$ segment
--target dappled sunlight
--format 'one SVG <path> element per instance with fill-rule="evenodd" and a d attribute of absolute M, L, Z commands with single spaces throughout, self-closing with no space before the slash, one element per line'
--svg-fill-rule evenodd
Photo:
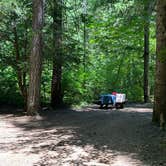
<path fill-rule="evenodd" d="M 166 0 L 69 0 L 65 1 L 61 0 L 46 1 L 42 0 L 23 1 L 19 0 L 0 0 L 0 126 L 0 166 L 166 166 L 166 134 L 165 130 L 166 114 L 166 10 Z"/>
<path fill-rule="evenodd" d="M 130 112 L 136 111 L 135 112 L 139 112 L 142 113 L 140 112 L 145 113 L 147 112 L 148 113 L 152 113 L 152 109 L 150 108 L 137 108 L 135 111 L 135 108 L 134 107 L 130 107 L 130 109 L 126 108 L 125 111 Z"/>
<path fill-rule="evenodd" d="M 137 159 L 134 159 L 133 154 L 128 154 L 124 155 L 120 154 L 121 155 L 117 155 L 114 160 L 113 164 L 110 166 L 139 166 L 146 165 L 144 163 Z M 135 153 L 134 155 L 136 155 Z"/>
<path fill-rule="evenodd" d="M 30 117 L 26 116 L 18 117 L 1 115 L 0 118 L 1 119 L 0 128 L 3 132 L 0 136 L 0 154 L 2 154 L 0 161 L 4 159 L 5 153 L 10 159 L 6 162 L 11 163 L 16 158 L 17 162 L 24 162 L 23 159 L 27 156 L 24 165 L 46 165 L 69 166 L 73 165 L 94 166 L 107 166 L 111 165 L 116 166 L 137 166 L 155 165 L 155 161 L 159 160 L 164 164 L 164 155 L 161 151 L 165 153 L 164 149 L 158 146 L 157 142 L 161 142 L 163 135 L 156 127 L 151 125 L 151 117 L 152 113 L 151 109 L 128 107 L 122 110 L 113 110 L 109 109 L 101 110 L 94 106 L 87 109 L 75 111 L 69 110 L 65 110 L 54 112 L 44 112 L 37 116 L 40 117 Z M 25 164 L 29 162 L 32 162 L 29 164 Z M 28 160 L 32 157 L 31 161 Z M 6 166 L 10 165 L 6 163 Z"/>
<path fill-rule="evenodd" d="M 40 156 L 36 154 L 30 154 L 30 155 L 19 153 L 15 154 L 17 153 L 11 153 L 5 154 L 7 153 L 1 153 L 0 151 L 0 163 L 4 165 L 2 166 L 22 166 L 20 165 L 27 166 L 31 166 L 35 165 L 35 164 L 39 159 L 40 161 Z"/>

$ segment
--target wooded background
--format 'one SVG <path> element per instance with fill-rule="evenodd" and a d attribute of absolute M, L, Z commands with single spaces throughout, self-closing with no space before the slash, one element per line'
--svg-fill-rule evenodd
<path fill-rule="evenodd" d="M 41 0 L 32 1 L 20 0 L 1 0 L 0 5 L 0 87 L 0 103 L 19 105 L 27 107 L 34 102 L 38 103 L 33 110 L 39 109 L 40 105 L 39 95 L 41 91 L 41 102 L 46 104 L 51 103 L 52 107 L 58 107 L 65 103 L 70 104 L 90 103 L 96 100 L 100 94 L 115 91 L 127 94 L 128 101 L 137 102 L 154 102 L 154 81 L 156 57 L 156 10 L 161 10 L 156 4 L 155 0 L 75 0 L 47 0 L 45 3 Z M 164 6 L 166 2 L 158 0 L 158 6 Z M 33 112 L 32 108 L 28 108 Z"/>
<path fill-rule="evenodd" d="M 98 98 L 99 94 L 104 93 L 109 93 L 113 91 L 126 93 L 129 101 L 153 101 L 154 89 L 155 49 L 156 50 L 155 18 L 156 14 L 154 8 L 154 1 L 123 0 L 111 1 L 102 0 L 104 1 L 90 0 L 86 1 L 78 0 L 68 0 L 64 1 L 52 0 L 48 0 L 44 6 L 45 18 L 43 30 L 43 59 L 41 85 L 41 98 L 43 103 L 49 103 L 52 95 L 52 104 L 58 105 L 63 102 L 73 104 L 78 104 L 82 102 L 91 102 Z M 18 105 L 23 104 L 27 97 L 27 88 L 29 80 L 28 72 L 29 68 L 29 56 L 31 52 L 31 39 L 33 35 L 32 24 L 32 2 L 24 0 L 11 0 L 9 1 L 1 0 L 0 5 L 0 60 L 0 99 L 1 103 L 17 104 Z"/>

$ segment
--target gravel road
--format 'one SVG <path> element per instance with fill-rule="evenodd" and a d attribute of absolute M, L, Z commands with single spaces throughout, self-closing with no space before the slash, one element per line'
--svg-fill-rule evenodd
<path fill-rule="evenodd" d="M 131 105 L 121 110 L 109 109 L 99 109 L 94 105 L 80 109 L 74 110 L 44 111 L 35 117 L 29 117 L 24 115 L 4 114 L 0 113 L 0 166 L 166 166 L 166 132 L 162 131 L 151 123 L 152 109 L 144 106 L 146 105 Z M 0 112 L 5 112 L 4 107 Z"/>

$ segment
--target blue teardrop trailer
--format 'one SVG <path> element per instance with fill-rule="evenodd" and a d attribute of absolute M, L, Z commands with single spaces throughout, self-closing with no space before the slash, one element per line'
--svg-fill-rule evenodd
<path fill-rule="evenodd" d="M 100 108 L 103 108 L 105 105 L 106 109 L 109 105 L 114 108 L 124 108 L 124 105 L 126 101 L 126 95 L 121 93 L 117 93 L 115 94 L 106 94 L 100 95 L 99 101 L 98 103 L 100 106 Z"/>

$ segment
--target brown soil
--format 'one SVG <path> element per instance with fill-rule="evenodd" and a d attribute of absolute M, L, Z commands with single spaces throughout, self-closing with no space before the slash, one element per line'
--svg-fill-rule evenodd
<path fill-rule="evenodd" d="M 75 110 L 44 111 L 35 117 L 21 116 L 14 114 L 0 114 L 0 166 L 166 166 L 166 132 L 162 131 L 151 123 L 152 109 L 144 107 L 144 105 L 134 105 L 121 110 L 107 109 L 100 110 L 96 106 L 86 107 L 82 109 Z M 0 112 L 6 113 L 6 111 L 3 107 Z"/>

